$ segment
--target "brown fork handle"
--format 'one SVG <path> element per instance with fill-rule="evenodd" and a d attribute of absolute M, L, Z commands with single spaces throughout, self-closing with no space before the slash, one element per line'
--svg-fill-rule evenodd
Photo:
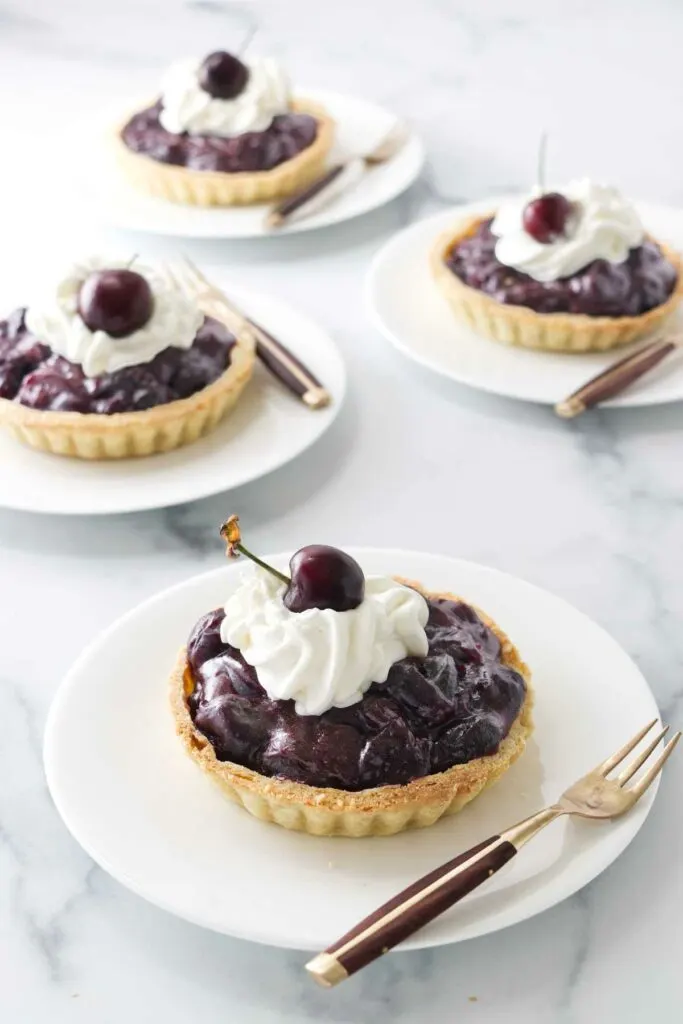
<path fill-rule="evenodd" d="M 602 402 L 619 394 L 637 380 L 656 366 L 677 347 L 676 342 L 657 340 L 613 364 L 607 369 L 593 378 L 567 398 L 555 406 L 556 413 L 563 418 L 572 418 Z"/>
<path fill-rule="evenodd" d="M 317 956 L 306 965 L 308 971 L 323 985 L 333 985 L 356 972 L 408 937 L 487 880 L 517 853 L 516 846 L 499 836 L 493 836 L 426 875 L 372 913 L 321 954 Z"/>
<path fill-rule="evenodd" d="M 311 371 L 295 357 L 291 351 L 257 323 L 248 321 L 256 341 L 256 351 L 259 358 L 275 377 L 281 381 L 287 388 L 314 408 L 329 404 L 329 395 Z M 299 370 L 300 376 L 293 374 L 287 367 L 286 363 L 291 363 Z"/>
<path fill-rule="evenodd" d="M 346 167 L 346 163 L 337 163 L 301 191 L 286 199 L 272 209 L 267 216 L 266 223 L 268 227 L 278 227 L 290 216 L 331 184 L 341 173 Z"/>

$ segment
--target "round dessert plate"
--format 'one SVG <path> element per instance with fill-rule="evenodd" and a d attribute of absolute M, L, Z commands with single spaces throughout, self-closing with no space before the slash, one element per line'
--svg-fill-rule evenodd
<path fill-rule="evenodd" d="M 389 201 L 404 191 L 418 177 L 424 162 L 424 148 L 417 134 L 411 133 L 406 143 L 390 161 L 367 172 L 357 184 L 346 190 L 317 213 L 292 222 L 276 232 L 263 226 L 267 205 L 225 208 L 203 208 L 179 205 L 143 195 L 129 184 L 105 156 L 105 166 L 82 183 L 86 201 L 98 219 L 117 228 L 177 237 L 212 238 L 248 238 L 305 231 L 338 223 L 363 214 Z M 337 140 L 329 162 L 369 151 L 396 122 L 396 116 L 381 106 L 360 98 L 336 93 L 301 88 L 301 95 L 323 104 L 335 120 L 337 128 Z M 120 114 L 107 117 L 113 123 Z"/>
<path fill-rule="evenodd" d="M 412 225 L 393 237 L 377 254 L 368 273 L 366 285 L 367 300 L 372 318 L 384 336 L 408 357 L 441 375 L 480 390 L 512 398 L 547 404 L 555 404 L 627 352 L 628 348 L 602 354 L 564 354 L 546 353 L 506 346 L 478 335 L 456 321 L 430 273 L 429 252 L 438 235 L 467 216 L 490 211 L 500 200 L 493 199 L 486 202 L 463 205 Z M 683 357 L 674 355 L 624 393 L 605 406 L 642 406 L 683 400 Z M 643 204 L 637 205 L 647 229 L 674 248 L 683 249 L 683 209 Z M 675 326 L 683 327 L 682 311 Z"/>
<path fill-rule="evenodd" d="M 142 458 L 91 462 L 34 451 L 15 440 L 6 430 L 0 430 L 0 507 L 54 514 L 111 514 L 170 506 L 230 490 L 254 480 L 280 467 L 309 447 L 328 429 L 340 410 L 346 386 L 345 366 L 334 342 L 324 330 L 285 303 L 227 279 L 225 270 L 207 269 L 208 278 L 225 287 L 231 298 L 251 317 L 273 333 L 311 369 L 332 393 L 333 401 L 327 408 L 314 411 L 307 408 L 257 363 L 253 377 L 234 410 L 211 434 L 195 443 L 169 453 Z"/>
<path fill-rule="evenodd" d="M 428 871 L 535 810 L 556 800 L 565 787 L 598 763 L 658 714 L 654 699 L 637 666 L 603 629 L 558 597 L 508 575 L 474 564 L 434 555 L 371 549 L 350 550 L 368 573 L 402 575 L 422 581 L 430 590 L 454 590 L 492 615 L 515 642 L 532 669 L 536 694 L 536 731 L 523 756 L 498 783 L 460 813 L 424 830 L 367 839 L 321 838 L 293 832 L 259 821 L 231 803 L 187 756 L 176 733 L 169 705 L 168 676 L 194 622 L 206 611 L 224 603 L 240 579 L 240 566 L 227 566 L 164 591 L 122 617 L 84 651 L 60 687 L 49 714 L 43 751 L 49 788 L 68 829 L 91 857 L 117 880 L 152 903 L 198 925 L 247 940 L 308 950 L 323 949 L 369 912 Z M 507 869 L 403 945 L 407 949 L 439 945 L 471 938 L 509 926 L 555 905 L 595 878 L 624 850 L 643 824 L 655 794 L 655 786 L 628 816 L 609 824 L 555 823 L 519 854 Z M 286 569 L 288 555 L 268 559 Z"/>

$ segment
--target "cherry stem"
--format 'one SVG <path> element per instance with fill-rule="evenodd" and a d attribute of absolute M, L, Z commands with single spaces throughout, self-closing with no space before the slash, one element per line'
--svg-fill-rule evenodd
<path fill-rule="evenodd" d="M 130 259 L 126 265 L 125 269 L 130 270 L 135 261 L 138 259 L 139 254 L 135 253 Z"/>
<path fill-rule="evenodd" d="M 256 564 L 286 584 L 290 584 L 292 580 L 256 556 L 243 545 L 238 515 L 233 514 L 223 523 L 220 529 L 220 534 L 226 543 L 228 556 L 236 557 L 235 552 L 243 554 Z"/>
<path fill-rule="evenodd" d="M 240 542 L 233 544 L 234 549 L 247 557 L 256 564 L 277 578 L 282 582 L 286 584 L 290 584 L 291 580 L 290 578 L 265 562 L 259 558 L 250 551 Z"/>
<path fill-rule="evenodd" d="M 547 131 L 542 131 L 539 144 L 537 171 L 537 182 L 540 192 L 543 193 L 545 189 L 546 152 L 547 148 Z"/>
<path fill-rule="evenodd" d="M 238 57 L 242 57 L 250 45 L 259 29 L 258 24 L 252 24 L 248 30 L 245 38 L 240 45 L 237 54 Z"/>

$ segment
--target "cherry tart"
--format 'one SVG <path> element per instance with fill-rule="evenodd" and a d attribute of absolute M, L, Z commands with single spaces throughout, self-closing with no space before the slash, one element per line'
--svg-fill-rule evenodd
<path fill-rule="evenodd" d="M 430 255 L 432 275 L 457 318 L 483 336 L 508 344 L 552 351 L 602 351 L 632 342 L 657 330 L 675 311 L 683 295 L 683 277 L 679 255 L 644 232 L 634 209 L 613 189 L 580 180 L 568 188 L 569 195 L 558 192 L 541 193 L 524 202 L 509 203 L 492 214 L 469 218 L 437 238 Z"/>
<path fill-rule="evenodd" d="M 28 446 L 52 453 L 86 459 L 109 459 L 162 453 L 196 440 L 215 426 L 239 398 L 252 373 L 254 356 L 252 340 L 237 338 L 221 322 L 188 306 L 188 299 L 177 300 L 153 275 L 104 264 L 101 269 L 77 268 L 42 306 L 17 310 L 0 323 L 0 422 Z"/>
<path fill-rule="evenodd" d="M 254 672 L 235 651 L 220 642 L 221 609 L 211 612 L 197 623 L 186 649 L 182 650 L 171 678 L 171 701 L 177 729 L 189 755 L 226 795 L 260 819 L 316 835 L 385 835 L 432 824 L 445 814 L 454 814 L 504 774 L 523 751 L 532 729 L 532 695 L 529 671 L 511 641 L 491 619 L 451 593 L 430 593 L 411 581 L 429 603 L 429 654 L 419 666 L 411 658 L 393 665 L 387 684 L 372 686 L 360 702 L 347 709 L 334 709 L 315 719 L 297 716 L 290 701 L 269 701 Z"/>
<path fill-rule="evenodd" d="M 128 117 L 113 133 L 113 154 L 121 170 L 134 186 L 149 194 L 177 203 L 202 206 L 228 206 L 266 202 L 302 190 L 322 173 L 333 142 L 334 123 L 322 106 L 292 95 L 282 69 L 273 60 L 257 59 L 246 63 L 230 53 L 218 50 L 199 61 L 181 61 L 171 67 L 162 83 L 161 96 L 150 105 Z"/>
<path fill-rule="evenodd" d="M 371 576 L 364 582 L 361 568 L 345 553 L 318 544 L 297 552 L 290 564 L 291 577 L 273 583 L 264 620 L 257 613 L 259 591 L 243 583 L 247 623 L 240 622 L 239 596 L 200 618 L 180 654 L 170 680 L 171 702 L 179 734 L 190 757 L 230 797 L 259 819 L 318 835 L 377 836 L 428 825 L 444 815 L 457 812 L 504 773 L 521 754 L 532 729 L 532 696 L 529 671 L 511 641 L 487 615 L 451 593 L 430 593 L 418 583 L 397 578 L 380 583 Z M 400 606 L 403 621 L 424 604 L 424 645 L 419 654 L 393 650 L 389 667 L 375 668 L 377 680 L 350 698 L 343 688 L 356 667 L 352 659 L 337 679 L 336 703 L 304 704 L 301 687 L 285 677 L 291 659 L 287 627 L 324 636 L 333 616 L 341 616 L 341 630 L 332 646 L 323 638 L 319 652 L 307 646 L 309 661 L 325 665 L 339 657 L 340 639 L 353 634 L 355 616 L 380 588 L 383 606 Z M 274 628 L 274 679 L 265 644 L 258 653 L 239 639 L 268 629 Z M 374 643 L 366 628 L 371 614 L 359 630 L 366 648 Z M 325 689 L 315 677 L 312 690 Z"/>

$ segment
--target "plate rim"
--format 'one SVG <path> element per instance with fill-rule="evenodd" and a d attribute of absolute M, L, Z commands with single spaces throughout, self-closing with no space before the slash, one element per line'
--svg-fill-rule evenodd
<path fill-rule="evenodd" d="M 234 232 L 228 233 L 202 230 L 181 232 L 150 228 L 132 224 L 128 218 L 125 222 L 105 215 L 106 203 L 97 200 L 96 193 L 90 194 L 85 201 L 95 209 L 98 221 L 117 230 L 134 232 L 166 239 L 187 239 L 207 241 L 247 241 L 276 239 L 333 227 L 364 216 L 396 199 L 415 183 L 423 172 L 427 157 L 425 144 L 413 121 L 395 112 L 380 102 L 355 94 L 332 89 L 300 87 L 294 91 L 321 102 L 350 101 L 363 104 L 367 108 L 371 108 L 378 114 L 404 119 L 409 129 L 408 143 L 414 150 L 414 166 L 402 176 L 399 183 L 387 190 L 387 195 L 377 201 L 364 205 L 354 213 L 334 216 L 334 206 L 326 213 L 324 222 L 320 223 L 315 218 L 292 222 L 276 232 Z M 113 111 L 109 109 L 109 123 L 111 123 Z"/>
<path fill-rule="evenodd" d="M 88 840 L 83 841 L 64 806 L 55 777 L 56 726 L 62 706 L 92 657 L 124 626 L 146 609 L 162 602 L 188 587 L 201 587 L 227 574 L 239 572 L 240 564 L 227 564 L 187 578 L 161 590 L 140 602 L 112 622 L 86 645 L 61 681 L 53 697 L 46 720 L 42 746 L 43 768 L 49 792 L 59 816 L 73 838 L 93 861 L 116 881 L 152 905 L 196 926 L 241 940 L 278 948 L 314 950 L 319 946 L 279 940 L 275 941 L 257 928 L 227 927 L 200 914 L 180 912 L 167 901 L 151 897 L 127 877 L 125 871 L 111 868 L 107 857 L 94 852 Z M 600 876 L 620 856 L 636 837 L 651 812 L 662 779 L 658 776 L 646 797 L 640 817 L 633 816 L 630 830 L 624 827 L 615 849 L 605 848 L 601 856 L 594 857 L 585 874 L 574 875 L 563 895 L 549 901 L 542 899 L 546 888 L 542 887 L 518 917 L 514 912 L 502 923 L 471 929 L 468 935 L 451 935 L 425 939 L 423 931 L 411 937 L 395 952 L 405 952 L 451 945 L 498 932 L 530 919 L 560 904 Z M 448 555 L 415 550 L 350 545 L 344 548 L 358 558 L 378 554 L 400 565 L 401 557 L 433 559 L 454 568 L 459 566 L 492 577 L 504 577 L 523 589 L 544 597 L 551 596 L 560 610 L 568 609 L 631 662 L 645 698 L 651 702 L 657 720 L 662 722 L 656 699 L 642 671 L 630 654 L 602 625 L 563 597 L 523 578 L 494 567 Z M 291 551 L 263 556 L 273 561 L 290 557 Z"/>
<path fill-rule="evenodd" d="M 486 199 L 460 203 L 412 222 L 393 234 L 374 255 L 367 267 L 363 284 L 363 303 L 368 317 L 375 328 L 402 356 L 442 378 L 451 380 L 461 386 L 499 398 L 545 407 L 552 407 L 557 399 L 543 398 L 501 388 L 471 378 L 468 374 L 455 371 L 417 352 L 403 341 L 385 321 L 376 300 L 377 292 L 376 282 L 385 267 L 392 259 L 394 246 L 412 234 L 418 235 L 429 226 L 434 227 L 434 238 L 448 227 L 448 220 L 485 212 L 497 204 L 518 196 L 522 193 L 506 193 Z M 683 385 L 680 397 L 671 396 L 647 397 L 647 392 L 628 392 L 602 403 L 601 408 L 608 409 L 646 408 L 671 404 L 683 401 Z M 668 204 L 635 199 L 634 204 L 640 208 L 649 208 L 664 214 L 673 211 L 680 215 L 683 208 Z M 498 344 L 487 339 L 481 339 L 489 344 Z"/>
<path fill-rule="evenodd" d="M 310 439 L 288 453 L 286 458 L 262 471 L 251 473 L 227 488 L 216 480 L 216 484 L 173 500 L 160 502 L 151 500 L 121 506 L 101 508 L 90 505 L 80 508 L 53 506 L 47 509 L 18 501 L 9 503 L 4 496 L 0 498 L 0 509 L 15 512 L 25 512 L 38 515 L 73 516 L 102 516 L 127 515 L 161 509 L 178 507 L 188 502 L 203 500 L 222 493 L 228 493 L 262 479 L 284 467 L 316 445 L 336 422 L 345 404 L 348 391 L 348 373 L 345 358 L 331 331 L 315 318 L 276 294 L 264 291 L 236 280 L 231 287 L 239 302 L 248 308 L 253 299 L 257 306 L 260 299 L 264 299 L 275 306 L 275 311 L 282 310 L 286 316 L 294 315 L 306 329 L 312 329 L 318 334 L 325 336 L 328 355 L 337 363 L 335 373 L 338 377 L 338 394 L 333 395 L 333 402 L 327 408 L 323 427 Z M 47 453 L 35 453 L 27 449 L 25 454 L 29 457 L 36 454 L 57 459 L 57 455 L 51 456 Z M 230 268 L 220 266 L 214 273 L 229 273 Z M 7 438 L 13 444 L 24 447 L 17 439 Z M 127 489 L 129 496 L 137 493 L 134 486 Z M 4 441 L 6 428 L 1 427 Z M 248 390 L 242 400 L 248 401 Z M 186 445 L 188 453 L 194 445 Z M 153 459 L 165 456 L 148 456 Z M 126 483 L 122 479 L 122 491 Z"/>

